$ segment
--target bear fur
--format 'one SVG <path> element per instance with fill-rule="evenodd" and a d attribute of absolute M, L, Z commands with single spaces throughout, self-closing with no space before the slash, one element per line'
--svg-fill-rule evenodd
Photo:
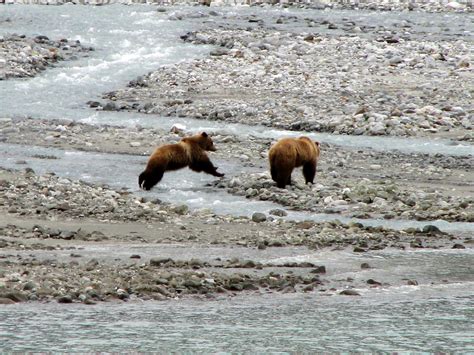
<path fill-rule="evenodd" d="M 316 172 L 317 162 L 319 158 L 320 152 L 319 142 L 312 141 L 310 138 L 304 136 L 297 138 L 285 138 L 280 140 L 269 149 L 269 159 L 271 176 L 279 188 L 285 188 L 286 185 L 291 185 L 291 176 L 293 169 L 302 166 L 303 168 L 303 173 L 306 183 L 314 183 L 314 179 Z"/>
<path fill-rule="evenodd" d="M 188 166 L 192 170 L 198 172 L 202 171 L 217 177 L 222 177 L 224 174 L 217 172 L 217 168 L 212 163 L 206 153 L 206 151 L 216 151 L 211 137 L 205 132 L 193 136 L 182 138 L 179 143 L 165 145 L 157 148 L 149 158 L 146 168 L 139 176 L 139 186 L 145 190 L 149 190 L 161 180 L 165 171 L 171 171 L 180 169 Z"/>

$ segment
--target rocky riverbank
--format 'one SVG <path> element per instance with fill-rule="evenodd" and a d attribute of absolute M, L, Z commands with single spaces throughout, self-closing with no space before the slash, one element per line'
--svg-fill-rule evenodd
<path fill-rule="evenodd" d="M 80 41 L 71 41 L 67 39 L 52 40 L 47 37 L 42 35 L 31 38 L 21 35 L 12 34 L 8 36 L 0 36 L 0 80 L 4 80 L 12 78 L 24 78 L 33 77 L 48 67 L 54 66 L 57 62 L 65 60 L 73 60 L 79 56 L 83 56 L 94 49 L 90 47 L 81 45 Z"/>
<path fill-rule="evenodd" d="M 310 186 L 304 185 L 300 178 L 292 187 L 285 189 L 277 188 L 267 172 L 262 174 L 248 174 L 233 178 L 214 182 L 215 186 L 226 189 L 230 193 L 251 198 L 273 201 L 296 210 L 304 210 L 319 213 L 334 213 L 349 217 L 366 218 L 378 218 L 391 219 L 396 218 L 422 220 L 438 220 L 474 222 L 474 201 L 472 197 L 462 197 L 444 196 L 433 188 L 423 191 L 417 187 L 407 187 L 393 179 L 387 178 L 377 181 L 362 179 L 356 181 L 349 179 L 337 179 L 336 173 L 330 174 L 322 173 L 317 176 L 317 184 Z"/>
<path fill-rule="evenodd" d="M 287 189 L 278 189 L 269 177 L 267 157 L 272 140 L 216 134 L 212 137 L 219 150 L 212 155 L 223 161 L 233 161 L 236 166 L 242 165 L 245 172 L 218 180 L 213 183 L 216 188 L 222 188 L 230 193 L 253 199 L 268 200 L 296 210 L 339 214 L 350 217 L 367 218 L 438 220 L 474 222 L 474 202 L 469 193 L 472 189 L 472 171 L 473 157 L 430 156 L 425 154 L 386 153 L 349 149 L 334 145 L 322 143 L 322 154 L 314 186 L 304 185 L 300 170 L 295 170 L 293 176 L 294 186 Z M 6 143 L 23 144 L 98 152 L 119 153 L 149 156 L 156 146 L 179 141 L 183 135 L 197 133 L 173 129 L 169 132 L 163 130 L 140 127 L 127 128 L 108 125 L 100 127 L 63 120 L 17 119 L 0 120 L 0 140 Z M 43 159 L 56 159 L 52 156 Z"/>
<path fill-rule="evenodd" d="M 443 136 L 472 141 L 473 111 L 471 92 L 474 80 L 469 39 L 460 37 L 457 41 L 420 38 L 422 34 L 417 24 L 406 21 L 393 27 L 373 26 L 358 23 L 348 18 L 334 23 L 320 18 L 284 15 L 265 18 L 250 14 L 238 16 L 238 20 L 249 23 L 248 29 L 231 23 L 237 19 L 214 11 L 211 21 L 221 24 L 222 29 L 205 29 L 183 35 L 182 40 L 199 45 L 206 44 L 215 45 L 208 58 L 164 67 L 130 82 L 128 88 L 105 94 L 103 102 L 92 102 L 90 106 L 108 110 L 130 110 L 167 116 L 178 116 L 238 123 L 264 125 L 283 129 L 356 135 Z M 178 20 L 193 13 L 169 14 L 170 19 Z"/>
<path fill-rule="evenodd" d="M 422 229 L 392 230 L 380 227 L 366 227 L 359 223 L 343 224 L 337 221 L 321 223 L 284 221 L 277 218 L 264 220 L 218 216 L 205 211 L 192 213 L 172 206 L 164 206 L 128 195 L 123 192 L 48 175 L 38 176 L 28 169 L 25 173 L 5 170 L 0 171 L 0 208 L 2 212 L 0 231 L 0 299 L 3 304 L 26 301 L 55 301 L 63 303 L 82 302 L 89 304 L 108 300 L 151 299 L 159 300 L 195 295 L 213 299 L 217 295 L 231 296 L 241 292 L 320 292 L 329 295 L 337 294 L 358 295 L 353 287 L 390 287 L 382 281 L 332 280 L 324 276 L 332 266 L 303 262 L 270 262 L 260 257 L 280 248 L 290 246 L 321 250 L 339 248 L 361 253 L 389 248 L 405 249 L 420 248 L 464 248 L 472 243 L 471 238 L 444 233 L 435 227 L 428 225 Z M 205 249 L 219 246 L 247 247 L 254 257 L 228 257 L 211 251 L 212 259 L 199 257 Z M 166 255 L 167 250 L 178 247 L 176 254 L 183 255 L 179 248 L 185 247 L 190 257 L 173 258 Z M 137 243 L 149 248 L 143 257 L 136 251 Z M 362 270 L 371 266 L 362 264 Z M 180 247 L 172 243 L 183 243 Z"/>

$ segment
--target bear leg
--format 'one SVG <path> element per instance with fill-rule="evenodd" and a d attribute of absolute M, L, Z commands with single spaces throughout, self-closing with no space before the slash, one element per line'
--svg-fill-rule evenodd
<path fill-rule="evenodd" d="M 194 162 L 189 165 L 190 169 L 196 172 L 200 172 L 202 171 L 208 174 L 218 177 L 222 177 L 225 175 L 224 174 L 217 172 L 217 167 L 215 167 L 209 159 L 205 159 L 207 160 L 203 160 L 196 162 Z"/>
<path fill-rule="evenodd" d="M 164 171 L 160 169 L 160 170 L 154 169 L 156 170 L 150 172 L 150 171 L 146 170 L 142 172 L 139 176 L 139 187 L 145 190 L 149 190 L 159 182 L 160 182 L 164 174 Z"/>
<path fill-rule="evenodd" d="M 281 172 L 277 174 L 276 179 L 273 180 L 277 183 L 277 187 L 281 188 L 285 188 L 286 185 L 291 185 L 291 172 Z"/>
<path fill-rule="evenodd" d="M 314 179 L 316 172 L 316 161 L 312 161 L 314 162 L 310 162 L 303 165 L 303 175 L 305 178 L 306 184 L 310 182 L 313 183 L 314 183 Z"/>
<path fill-rule="evenodd" d="M 272 180 L 274 180 L 276 182 L 278 180 L 278 176 L 277 169 L 272 165 L 270 168 L 271 176 Z"/>

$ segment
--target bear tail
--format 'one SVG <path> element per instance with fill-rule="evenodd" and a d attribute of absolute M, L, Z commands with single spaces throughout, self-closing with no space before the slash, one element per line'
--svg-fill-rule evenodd
<path fill-rule="evenodd" d="M 153 187 L 162 179 L 163 175 L 164 172 L 162 172 L 156 173 L 158 172 L 151 173 L 147 170 L 145 170 L 139 175 L 138 184 L 139 182 L 139 187 L 145 190 L 149 190 Z"/>

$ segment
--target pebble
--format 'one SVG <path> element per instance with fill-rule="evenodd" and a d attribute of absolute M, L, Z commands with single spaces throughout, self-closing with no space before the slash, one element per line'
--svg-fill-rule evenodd
<path fill-rule="evenodd" d="M 263 213 L 256 212 L 252 214 L 252 221 L 256 222 L 257 223 L 265 222 L 267 219 L 266 215 Z"/>

